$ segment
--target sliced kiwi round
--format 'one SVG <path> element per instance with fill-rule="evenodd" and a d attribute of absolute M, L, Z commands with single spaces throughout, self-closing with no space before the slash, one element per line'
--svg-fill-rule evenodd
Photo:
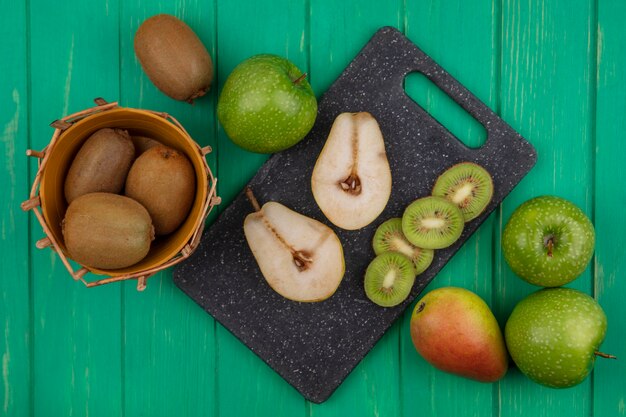
<path fill-rule="evenodd" d="M 456 204 L 461 209 L 466 223 L 480 215 L 485 209 L 491 200 L 493 195 L 493 181 L 491 175 L 481 166 L 471 162 L 463 162 L 453 166 L 440 175 L 435 184 L 432 191 L 432 195 L 446 198 Z"/>
<path fill-rule="evenodd" d="M 409 257 L 397 252 L 386 252 L 373 259 L 366 270 L 364 284 L 366 294 L 369 299 L 376 304 L 382 307 L 390 307 L 398 305 L 408 297 L 415 280 L 415 276 L 413 263 Z"/>
<path fill-rule="evenodd" d="M 414 246 L 407 240 L 402 231 L 402 218 L 391 218 L 380 225 L 375 232 L 372 244 L 375 254 L 379 255 L 383 253 L 392 251 L 401 253 L 409 258 L 413 261 L 415 268 L 415 275 L 420 274 L 426 270 L 432 262 L 435 252 L 431 249 L 425 249 Z"/>
<path fill-rule="evenodd" d="M 458 206 L 446 199 L 441 197 L 430 196 L 419 199 L 410 204 L 405 210 L 402 219 L 402 231 L 409 242 L 416 246 L 427 249 L 440 249 L 445 248 L 453 244 L 461 235 L 464 225 L 464 218 L 462 213 Z"/>

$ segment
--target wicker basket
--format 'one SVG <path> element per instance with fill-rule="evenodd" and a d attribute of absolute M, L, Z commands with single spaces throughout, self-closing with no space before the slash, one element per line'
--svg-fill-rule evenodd
<path fill-rule="evenodd" d="M 21 205 L 24 211 L 32 210 L 42 227 L 45 237 L 36 242 L 36 247 L 41 249 L 49 247 L 56 251 L 66 268 L 75 280 L 80 280 L 89 287 L 130 279 L 137 279 L 137 290 L 145 289 L 147 278 L 159 271 L 176 264 L 189 257 L 198 246 L 206 219 L 213 207 L 222 201 L 216 194 L 216 180 L 204 157 L 212 151 L 209 146 L 202 148 L 194 141 L 176 119 L 166 113 L 120 107 L 117 103 L 109 103 L 98 97 L 95 107 L 87 109 L 55 121 L 50 125 L 56 129 L 47 147 L 41 151 L 28 150 L 26 155 L 38 158 L 38 170 L 31 189 L 30 198 Z M 129 133 L 151 137 L 186 154 L 192 164 L 196 174 L 196 196 L 187 219 L 174 233 L 154 241 L 148 255 L 140 262 L 127 268 L 112 270 L 101 270 L 82 265 L 76 269 L 72 267 L 63 240 L 61 225 L 67 206 L 63 191 L 64 182 L 71 162 L 83 143 L 94 131 L 106 127 L 129 129 Z M 88 272 L 109 277 L 88 281 L 85 277 Z"/>

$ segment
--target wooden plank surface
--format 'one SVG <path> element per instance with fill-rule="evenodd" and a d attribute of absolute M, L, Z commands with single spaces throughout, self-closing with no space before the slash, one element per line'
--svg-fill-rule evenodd
<path fill-rule="evenodd" d="M 626 322 L 624 318 L 624 296 L 626 292 L 626 281 L 622 278 L 626 272 L 626 220 L 620 213 L 626 206 L 626 197 L 622 192 L 625 169 L 623 160 L 626 153 L 626 144 L 623 139 L 626 126 L 626 120 L 623 116 L 626 105 L 626 88 L 623 84 L 626 60 L 626 32 L 621 22 L 626 14 L 626 2 L 615 0 L 599 0 L 597 12 L 597 46 L 595 84 L 597 99 L 594 111 L 595 191 L 594 217 L 597 236 L 594 271 L 595 278 L 594 293 L 607 313 L 608 318 L 609 334 L 602 348 L 606 352 L 616 351 L 621 356 L 617 361 L 597 360 L 593 378 L 593 394 L 592 403 L 594 415 L 626 416 L 626 362 L 620 358 L 625 357 L 626 335 Z"/>
<path fill-rule="evenodd" d="M 173 284 L 170 270 L 157 274 L 149 279 L 146 291 L 136 292 L 136 281 L 124 282 L 122 289 L 123 414 L 127 416 L 144 415 L 150 416 L 175 415 L 214 416 L 216 411 L 215 379 L 215 365 L 216 345 L 214 320 L 193 304 Z M 125 1 L 120 3 L 120 100 L 126 106 L 165 111 L 177 118 L 196 141 L 202 145 L 216 146 L 214 131 L 215 119 L 213 113 L 216 97 L 215 91 L 193 105 L 173 100 L 161 93 L 147 78 L 135 56 L 133 42 L 135 31 L 146 18 L 159 13 L 169 13 L 185 21 L 196 33 L 214 57 L 216 47 L 215 24 L 215 4 L 211 1 Z M 207 160 L 215 167 L 216 155 L 212 153 Z"/>
<path fill-rule="evenodd" d="M 2 256 L 0 263 L 0 322 L 4 336 L 0 344 L 2 379 L 0 385 L 0 414 L 9 416 L 28 415 L 32 414 L 32 347 L 31 274 L 29 255 L 32 246 L 29 237 L 29 219 L 20 210 L 19 203 L 27 199 L 29 194 L 29 162 L 24 156 L 29 143 L 28 109 L 29 105 L 29 84 L 27 7 L 21 2 L 13 2 L 4 7 L 0 19 L 0 55 L 11 62 L 11 66 L 2 65 L 3 75 L 0 79 L 0 94 L 2 106 L 0 113 L 0 182 L 4 188 L 0 196 L 0 252 Z"/>
<path fill-rule="evenodd" d="M 93 292 L 73 281 L 53 251 L 31 249 L 32 278 L 33 344 L 33 377 L 32 392 L 35 416 L 68 415 L 114 416 L 121 414 L 122 397 L 120 388 L 122 364 L 121 316 L 120 287 L 103 287 L 101 291 Z M 29 107 L 31 146 L 37 150 L 44 149 L 54 131 L 49 125 L 53 120 L 93 105 L 93 96 L 115 97 L 119 94 L 118 1 L 92 3 L 54 4 L 44 1 L 32 0 L 29 7 L 30 81 L 31 103 Z M 32 242 L 43 237 L 41 228 L 33 221 L 30 234 Z"/>
<path fill-rule="evenodd" d="M 499 20 L 500 10 L 489 0 L 469 3 L 461 0 L 433 1 L 409 3 L 406 12 L 406 35 L 491 108 L 497 111 L 498 100 L 497 87 L 499 66 Z M 401 345 L 402 389 L 403 409 L 406 413 L 424 406 L 436 415 L 477 416 L 492 415 L 493 392 L 497 385 L 481 384 L 436 370 L 415 352 L 409 330 L 412 308 L 403 316 Z M 493 213 L 424 291 L 446 286 L 457 286 L 470 289 L 478 294 L 490 305 L 492 297 L 492 237 L 496 214 Z M 405 85 L 408 94 L 469 146 L 478 146 L 483 143 L 486 134 L 479 124 L 419 73 L 408 75 Z M 465 402 L 456 399 L 473 398 L 472 408 Z M 455 53 L 448 53 L 448 45 L 455 45 Z"/>
<path fill-rule="evenodd" d="M 341 415 L 428 416 L 626 416 L 626 325 L 624 319 L 626 221 L 619 216 L 626 205 L 623 189 L 626 76 L 626 6 L 622 0 L 472 0 L 369 1 L 275 0 L 270 2 L 206 0 L 144 1 L 139 0 L 48 3 L 42 0 L 22 0 L 4 4 L 0 27 L 2 55 L 0 89 L 0 179 L 5 188 L 0 196 L 0 254 L 0 322 L 4 330 L 1 351 L 0 415 L 15 416 L 166 416 L 337 416 Z M 516 278 L 502 258 L 500 243 L 502 229 L 514 209 L 525 200 L 541 194 L 555 194 L 572 200 L 591 216 L 597 228 L 595 263 L 571 286 L 595 295 L 607 313 L 609 326 L 603 349 L 625 359 L 598 362 L 593 377 L 573 389 L 553 390 L 534 384 L 513 368 L 501 383 L 484 385 L 436 371 L 414 352 L 408 331 L 410 310 L 404 315 L 324 405 L 309 404 L 290 386 L 173 285 L 170 270 L 152 277 L 145 292 L 138 293 L 133 282 L 88 289 L 72 280 L 52 251 L 33 248 L 42 231 L 31 215 L 20 212 L 19 203 L 26 199 L 37 164 L 23 155 L 28 147 L 41 150 L 52 136 L 51 120 L 89 106 L 96 95 L 127 105 L 167 112 L 178 118 L 195 140 L 214 149 L 208 160 L 219 179 L 219 193 L 227 205 L 268 156 L 248 153 L 230 142 L 214 116 L 218 94 L 229 73 L 242 60 L 256 53 L 275 53 L 289 58 L 307 73 L 318 98 L 380 25 L 395 25 L 535 145 L 539 154 L 538 165 L 427 288 L 455 285 L 475 290 L 491 305 L 502 326 L 516 302 L 536 288 Z M 167 98 L 150 83 L 133 54 L 133 32 L 146 17 L 159 13 L 172 13 L 190 24 L 210 51 L 217 70 L 212 92 L 191 106 Z M 416 75 L 407 78 L 407 92 L 473 147 L 480 143 L 480 129 Z"/>
<path fill-rule="evenodd" d="M 325 0 L 311 2 L 311 33 L 310 46 L 311 60 L 310 67 L 312 86 L 317 93 L 323 92 L 331 85 L 379 27 L 386 25 L 401 27 L 403 14 L 402 3 L 398 1 L 354 0 L 340 2 Z M 377 415 L 386 416 L 400 415 L 399 376 L 397 370 L 399 359 L 398 347 L 400 325 L 398 321 L 386 334 L 387 343 L 379 343 L 351 373 L 328 401 L 320 405 L 310 404 L 310 416 L 344 416 L 348 415 L 371 416 Z M 370 13 L 374 8 L 377 13 Z"/>
<path fill-rule="evenodd" d="M 527 2 L 505 1 L 503 7 L 501 91 L 501 115 L 536 147 L 539 156 L 536 167 L 502 205 L 501 224 L 495 239 L 500 240 L 502 228 L 515 208 L 525 200 L 541 194 L 555 194 L 573 201 L 587 213 L 593 216 L 593 194 L 592 100 L 594 96 L 595 18 L 593 1 L 578 2 L 578 7 L 572 8 L 567 1 L 548 2 L 531 0 Z M 537 385 L 515 370 L 499 386 L 501 416 L 552 416 L 557 409 L 563 415 L 587 415 L 591 413 L 592 386 L 590 378 L 572 389 L 556 390 Z M 500 256 L 496 284 L 496 308 L 500 317 L 507 317 L 515 304 L 526 295 L 538 289 L 517 278 Z M 591 273 L 588 267 L 586 272 L 569 286 L 591 292 Z"/>
<path fill-rule="evenodd" d="M 229 73 L 243 60 L 255 54 L 270 53 L 287 57 L 305 72 L 309 63 L 306 42 L 308 36 L 306 24 L 307 9 L 305 3 L 286 0 L 277 0 L 269 8 L 265 3 L 252 0 L 243 0 L 235 2 L 222 2 L 218 3 L 217 48 L 218 85 L 221 89 Z M 304 416 L 305 412 L 305 401 L 297 392 L 261 360 L 241 343 L 228 330 L 217 324 L 217 338 L 218 360 L 215 371 L 217 378 L 218 416 L 226 417 L 240 415 Z M 268 156 L 246 152 L 230 141 L 220 125 L 218 129 L 218 165 L 219 191 L 225 205 L 235 197 Z"/>

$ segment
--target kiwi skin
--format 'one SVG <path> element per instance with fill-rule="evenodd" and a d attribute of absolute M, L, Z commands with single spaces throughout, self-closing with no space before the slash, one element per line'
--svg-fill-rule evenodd
<path fill-rule="evenodd" d="M 418 275 L 424 272 L 430 265 L 434 257 L 434 251 L 431 249 L 425 249 L 414 246 L 407 240 L 402 231 L 402 218 L 391 218 L 380 225 L 376 231 L 372 242 L 373 250 L 377 256 L 385 252 L 392 251 L 399 252 L 412 259 L 415 269 L 415 274 Z"/>
<path fill-rule="evenodd" d="M 147 150 L 153 147 L 162 144 L 159 142 L 151 138 L 139 135 L 131 135 L 131 139 L 135 147 L 136 153 L 135 157 L 138 157 Z"/>
<path fill-rule="evenodd" d="M 134 43 L 134 49 L 137 57 L 144 71 L 155 86 L 165 94 L 174 99 L 191 103 L 197 98 L 206 94 L 210 87 L 213 77 L 213 63 L 207 50 L 193 30 L 178 18 L 165 14 L 159 14 L 144 21 L 135 34 Z"/>
<path fill-rule="evenodd" d="M 409 295 L 415 280 L 414 266 L 412 260 L 403 254 L 396 252 L 386 252 L 374 258 L 366 270 L 364 282 L 365 293 L 370 300 L 381 307 L 393 307 L 403 302 Z"/>
<path fill-rule="evenodd" d="M 158 145 L 147 150 L 133 163 L 126 181 L 125 194 L 142 204 L 149 212 L 155 227 L 156 235 L 166 235 L 177 229 L 187 216 L 195 198 L 195 172 L 190 162 L 182 152 L 163 145 Z"/>
<path fill-rule="evenodd" d="M 459 206 L 464 216 L 465 222 L 469 222 L 479 216 L 486 208 L 492 199 L 494 190 L 493 180 L 489 172 L 479 165 L 471 162 L 462 162 L 451 167 L 441 174 L 435 183 L 432 191 L 432 195 L 446 198 Z"/>
<path fill-rule="evenodd" d="M 141 204 L 127 197 L 109 193 L 90 193 L 77 198 L 69 206 L 62 224 L 62 231 L 66 248 L 71 258 L 84 266 L 101 269 L 117 269 L 130 266 L 140 261 L 148 254 L 151 242 L 154 238 L 154 229 L 148 212 Z"/>
<path fill-rule="evenodd" d="M 64 192 L 66 200 L 70 203 L 80 196 L 90 193 L 97 192 L 120 193 L 124 185 L 125 179 L 135 156 L 135 148 L 127 131 L 122 129 L 103 128 L 95 132 L 84 142 L 71 164 L 64 183 Z"/>
<path fill-rule="evenodd" d="M 402 229 L 405 236 L 409 242 L 416 246 L 429 249 L 443 249 L 453 244 L 460 236 L 464 227 L 464 218 L 462 213 L 458 206 L 446 199 L 441 197 L 429 196 L 413 201 L 405 210 L 402 219 Z M 435 224 L 427 225 L 420 230 L 416 230 L 417 225 L 416 222 L 420 215 L 427 215 L 431 223 L 435 223 L 443 220 L 446 227 L 444 230 L 437 229 Z"/>

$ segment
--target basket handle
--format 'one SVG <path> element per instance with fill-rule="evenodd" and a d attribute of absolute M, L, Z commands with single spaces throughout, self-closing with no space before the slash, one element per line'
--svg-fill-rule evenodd
<path fill-rule="evenodd" d="M 109 110 L 118 107 L 118 102 L 109 103 L 100 97 L 94 99 L 96 106 L 78 112 L 53 121 L 50 125 L 51 126 L 62 131 L 70 127 L 74 123 L 95 113 Z"/>

